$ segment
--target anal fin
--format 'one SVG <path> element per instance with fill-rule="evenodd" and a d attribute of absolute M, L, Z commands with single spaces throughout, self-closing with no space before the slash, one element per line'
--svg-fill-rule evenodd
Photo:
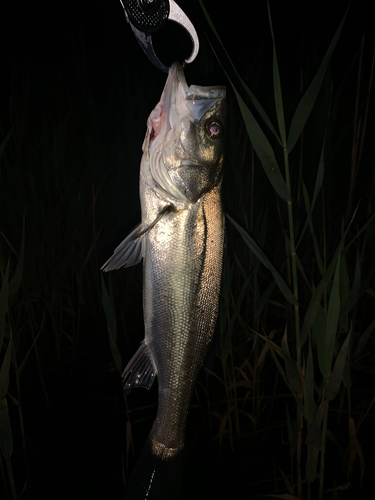
<path fill-rule="evenodd" d="M 148 350 L 148 348 L 144 340 L 135 354 L 131 359 L 124 370 L 122 377 L 124 384 L 124 388 L 137 387 L 143 387 L 149 390 L 151 388 L 157 374 L 156 370 L 153 366 Z"/>

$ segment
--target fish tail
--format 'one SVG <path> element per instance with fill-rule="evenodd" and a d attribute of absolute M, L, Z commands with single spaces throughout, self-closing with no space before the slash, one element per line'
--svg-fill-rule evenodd
<path fill-rule="evenodd" d="M 145 445 L 126 486 L 124 500 L 180 500 L 182 493 L 182 487 L 184 454 L 182 450 L 174 456 L 166 459 L 156 456 L 152 450 L 150 438 L 148 438 Z"/>

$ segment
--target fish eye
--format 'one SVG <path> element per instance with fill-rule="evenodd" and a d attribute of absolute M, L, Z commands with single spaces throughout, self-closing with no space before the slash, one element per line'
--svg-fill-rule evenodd
<path fill-rule="evenodd" d="M 218 138 L 222 133 L 222 126 L 219 121 L 213 120 L 215 121 L 209 121 L 207 124 L 207 130 L 208 136 L 212 139 Z"/>

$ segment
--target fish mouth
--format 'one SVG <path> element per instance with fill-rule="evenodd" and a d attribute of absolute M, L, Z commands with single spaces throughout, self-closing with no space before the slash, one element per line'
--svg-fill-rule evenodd
<path fill-rule="evenodd" d="M 195 120 L 200 120 L 203 115 L 219 100 L 225 99 L 226 95 L 226 86 L 204 86 L 194 85 L 188 86 L 183 69 L 180 63 L 176 62 L 171 66 L 165 88 L 166 100 L 169 104 L 169 121 L 172 129 L 174 129 L 174 124 L 179 121 L 179 116 L 188 115 Z"/>
<path fill-rule="evenodd" d="M 219 100 L 225 99 L 226 95 L 226 86 L 202 86 L 194 85 L 188 86 L 185 76 L 183 68 L 180 63 L 174 62 L 170 68 L 168 76 L 161 99 L 162 109 L 163 113 L 168 119 L 169 130 L 174 130 L 183 117 L 188 116 L 194 120 L 200 120 L 205 113 Z"/>
<path fill-rule="evenodd" d="M 169 130 L 174 130 L 183 117 L 187 116 L 194 120 L 200 120 L 205 113 L 218 101 L 226 98 L 226 86 L 202 86 L 194 85 L 188 86 L 185 76 L 183 68 L 180 63 L 174 62 L 170 68 L 167 80 L 159 104 L 161 108 L 156 107 L 153 113 L 159 114 L 159 118 L 162 114 L 167 120 L 168 125 L 165 136 Z"/>

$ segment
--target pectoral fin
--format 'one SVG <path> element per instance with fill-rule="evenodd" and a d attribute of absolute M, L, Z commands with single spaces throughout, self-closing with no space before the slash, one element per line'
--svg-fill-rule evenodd
<path fill-rule="evenodd" d="M 143 255 L 142 250 L 142 240 L 145 233 L 142 230 L 142 225 L 138 225 L 120 244 L 114 251 L 113 255 L 109 258 L 101 268 L 101 270 L 106 272 L 118 269 L 122 267 L 130 267 L 138 264 L 141 260 Z"/>
<path fill-rule="evenodd" d="M 151 358 L 149 354 L 148 348 L 144 340 L 135 354 L 128 363 L 122 375 L 125 389 L 133 386 L 138 387 L 143 387 L 149 390 L 151 387 L 157 373 L 152 364 Z"/>
<path fill-rule="evenodd" d="M 152 223 L 145 227 L 141 224 L 136 227 L 120 244 L 114 251 L 113 255 L 109 258 L 101 268 L 101 270 L 105 272 L 115 270 L 124 267 L 130 267 L 139 263 L 143 256 L 142 245 L 142 241 L 145 236 L 166 214 L 176 211 L 172 205 L 166 205 L 160 212 Z"/>

